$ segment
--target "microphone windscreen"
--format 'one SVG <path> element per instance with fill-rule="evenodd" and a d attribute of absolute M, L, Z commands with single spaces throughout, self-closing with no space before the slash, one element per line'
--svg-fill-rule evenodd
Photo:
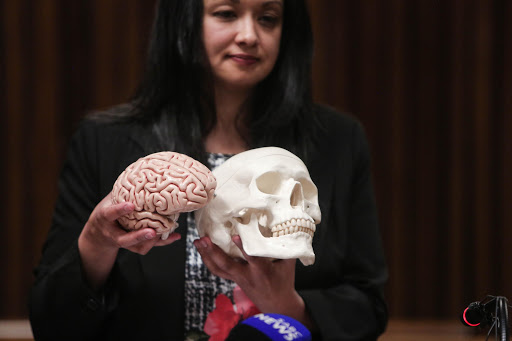
<path fill-rule="evenodd" d="M 480 303 L 478 302 L 473 302 L 463 311 L 460 317 L 461 321 L 464 325 L 474 327 L 479 325 L 483 322 L 485 322 L 485 313 Z"/>
<path fill-rule="evenodd" d="M 225 341 L 238 341 L 242 340 L 247 341 L 271 341 L 273 340 L 262 332 L 247 324 L 239 323 L 232 329 Z"/>
<path fill-rule="evenodd" d="M 307 328 L 298 321 L 288 316 L 276 314 L 263 314 L 262 313 L 253 316 L 243 321 L 233 328 L 226 341 L 251 341 L 255 340 L 268 341 L 311 341 L 311 334 Z"/>

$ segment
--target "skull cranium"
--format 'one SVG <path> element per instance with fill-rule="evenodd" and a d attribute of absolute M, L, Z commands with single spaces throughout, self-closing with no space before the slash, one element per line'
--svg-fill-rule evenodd
<path fill-rule="evenodd" d="M 312 239 L 318 223 L 321 219 L 317 188 L 312 181 L 305 165 L 297 156 L 286 150 L 275 147 L 266 147 L 251 150 L 235 155 L 212 172 L 218 181 L 215 196 L 207 205 L 195 213 L 198 231 L 201 236 L 208 235 L 212 241 L 228 254 L 235 257 L 242 257 L 241 252 L 231 240 L 232 235 L 240 235 L 245 251 L 248 255 L 284 259 L 299 258 L 304 265 L 313 264 L 315 256 L 312 247 Z"/>

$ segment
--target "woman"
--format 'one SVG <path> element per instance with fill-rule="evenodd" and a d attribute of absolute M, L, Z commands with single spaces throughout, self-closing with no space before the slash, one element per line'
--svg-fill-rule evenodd
<path fill-rule="evenodd" d="M 354 119 L 311 103 L 310 76 L 312 53 L 312 35 L 305 2 L 297 0 L 160 0 L 145 76 L 132 103 L 86 119 L 73 137 L 59 183 L 59 195 L 51 228 L 36 275 L 31 297 L 31 322 L 36 339 L 74 339 L 97 340 L 124 339 L 179 340 L 201 328 L 217 294 L 230 294 L 237 283 L 261 311 L 290 315 L 306 325 L 319 340 L 373 340 L 384 330 L 387 318 L 382 289 L 387 277 L 376 219 L 376 212 L 370 178 L 369 154 L 362 128 Z M 172 150 L 189 155 L 212 167 L 231 155 L 253 148 L 272 145 L 283 147 L 295 153 L 305 161 L 318 188 L 323 220 L 313 241 L 317 262 L 306 268 L 292 260 L 273 262 L 253 257 L 242 263 L 229 258 L 206 237 L 198 239 L 192 215 L 181 215 L 178 229 L 166 240 L 159 239 L 152 228 L 126 233 L 115 220 L 134 209 L 132 204 L 111 205 L 109 196 L 113 183 L 125 167 L 140 157 L 161 150 Z M 243 251 L 242 243 L 236 236 L 234 240 Z"/>

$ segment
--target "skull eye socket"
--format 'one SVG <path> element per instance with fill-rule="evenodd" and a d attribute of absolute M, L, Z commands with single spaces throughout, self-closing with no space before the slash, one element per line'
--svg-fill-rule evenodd
<path fill-rule="evenodd" d="M 307 179 L 303 178 L 299 180 L 299 181 L 302 187 L 303 194 L 305 199 L 309 201 L 312 201 L 318 195 L 318 191 L 315 185 L 310 181 Z"/>
<path fill-rule="evenodd" d="M 269 194 L 276 194 L 278 193 L 282 183 L 280 174 L 276 172 L 268 172 L 259 176 L 256 180 L 256 185 L 259 190 L 264 193 Z"/>

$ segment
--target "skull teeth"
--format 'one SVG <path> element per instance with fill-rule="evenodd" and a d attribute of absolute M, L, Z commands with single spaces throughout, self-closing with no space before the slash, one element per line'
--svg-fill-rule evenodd
<path fill-rule="evenodd" d="M 272 233 L 273 237 L 277 237 L 294 233 L 301 232 L 306 233 L 313 237 L 315 230 L 316 232 L 316 227 L 313 221 L 300 218 L 298 219 L 292 219 L 276 225 L 271 228 Z"/>

